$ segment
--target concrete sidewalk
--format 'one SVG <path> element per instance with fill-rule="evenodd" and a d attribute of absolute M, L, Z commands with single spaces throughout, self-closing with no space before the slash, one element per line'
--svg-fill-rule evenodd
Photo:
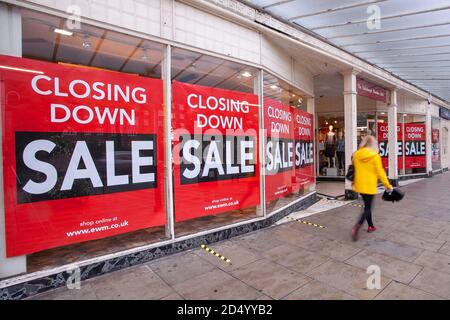
<path fill-rule="evenodd" d="M 201 249 L 192 250 L 83 282 L 80 290 L 61 289 L 34 297 L 33 299 L 258 299 L 450 299 L 450 174 L 447 173 L 403 187 L 407 197 L 400 203 L 392 204 L 381 201 L 381 196 L 377 197 L 374 213 L 374 222 L 378 230 L 374 233 L 368 234 L 365 227 L 361 231 L 360 240 L 356 242 L 351 241 L 350 230 L 362 209 L 354 205 L 346 205 L 307 217 L 307 221 L 328 227 L 324 229 L 296 222 L 290 222 L 218 243 L 210 244 L 210 248 L 232 260 L 231 266 Z M 381 271 L 381 289 L 367 290 L 366 282 L 369 276 L 366 272 L 369 265 L 378 265 Z"/>

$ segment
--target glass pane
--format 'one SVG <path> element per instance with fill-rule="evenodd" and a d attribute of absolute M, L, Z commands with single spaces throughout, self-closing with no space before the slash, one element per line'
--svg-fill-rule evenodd
<path fill-rule="evenodd" d="M 432 160 L 432 168 L 433 170 L 437 170 L 441 169 L 441 151 L 440 130 L 440 119 L 438 118 L 432 118 L 432 154 L 431 158 Z"/>
<path fill-rule="evenodd" d="M 426 130 L 425 117 L 424 115 L 404 114 L 399 114 L 398 119 L 403 121 L 402 132 L 401 157 L 399 157 L 399 173 L 404 175 L 426 173 Z"/>
<path fill-rule="evenodd" d="M 174 188 L 175 232 L 177 237 L 251 219 L 263 214 L 260 205 L 260 176 L 258 151 L 259 131 L 259 108 L 255 85 L 258 70 L 244 65 L 206 55 L 195 53 L 175 47 L 172 52 L 172 93 L 173 99 L 172 114 L 174 165 Z"/>
<path fill-rule="evenodd" d="M 66 21 L 58 17 L 22 9 L 23 59 L 17 60 L 17 64 L 29 65 L 31 69 L 42 69 L 49 78 L 41 78 L 36 81 L 37 91 L 29 92 L 26 85 L 20 92 L 9 84 L 5 85 L 20 96 L 22 103 L 16 106 L 5 105 L 12 117 L 17 110 L 26 110 L 28 117 L 13 121 L 10 131 L 22 135 L 21 146 L 38 139 L 48 141 L 56 146 L 53 151 L 45 155 L 45 159 L 57 172 L 58 183 L 50 190 L 38 195 L 22 194 L 22 200 L 30 203 L 28 212 L 19 207 L 15 212 L 21 223 L 13 229 L 28 228 L 26 232 L 33 240 L 23 237 L 21 245 L 27 246 L 20 254 L 27 254 L 27 271 L 33 272 L 161 241 L 166 238 L 165 231 L 164 182 L 163 89 L 161 77 L 161 67 L 164 45 L 85 24 L 76 30 L 64 30 Z M 34 178 L 41 182 L 46 176 L 23 166 L 14 171 L 21 182 Z M 7 79 L 20 88 L 29 79 L 12 77 Z M 67 176 L 79 177 L 68 184 L 63 183 Z M 92 176 L 86 177 L 86 172 L 90 172 Z"/>
<path fill-rule="evenodd" d="M 314 115 L 305 112 L 305 98 L 300 91 L 290 86 L 271 74 L 264 73 L 264 124 L 266 139 L 265 151 L 266 155 L 266 169 L 265 184 L 266 206 L 268 214 L 296 200 L 299 196 L 310 192 L 315 189 L 314 142 Z"/>
<path fill-rule="evenodd" d="M 327 114 L 319 115 L 318 122 L 319 126 L 318 131 L 318 139 L 319 143 L 318 145 L 319 157 L 318 161 L 319 169 L 319 175 L 327 177 L 331 177 L 344 176 L 345 172 L 345 129 L 344 114 L 339 115 L 335 114 Z"/>
<path fill-rule="evenodd" d="M 108 30 L 106 30 L 85 24 L 82 24 L 80 29 L 70 31 L 72 35 L 64 35 L 54 31 L 60 29 L 64 29 L 65 20 L 39 13 L 24 10 L 22 15 L 23 41 L 23 56 L 25 57 L 59 63 L 65 63 L 99 68 L 140 75 L 155 78 L 161 78 L 161 67 L 164 45 Z"/>

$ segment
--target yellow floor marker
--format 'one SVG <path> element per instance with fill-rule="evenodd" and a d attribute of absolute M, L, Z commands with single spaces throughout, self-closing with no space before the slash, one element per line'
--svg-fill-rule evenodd
<path fill-rule="evenodd" d="M 209 248 L 205 245 L 201 245 L 201 248 L 205 250 L 206 252 L 210 253 L 226 263 L 231 265 L 232 264 L 230 259 L 228 259 L 225 257 L 221 255 L 213 250 Z"/>
<path fill-rule="evenodd" d="M 320 228 L 321 229 L 326 229 L 327 227 L 313 223 L 297 219 L 295 219 L 291 217 L 287 217 L 288 220 L 297 222 L 308 225 Z"/>

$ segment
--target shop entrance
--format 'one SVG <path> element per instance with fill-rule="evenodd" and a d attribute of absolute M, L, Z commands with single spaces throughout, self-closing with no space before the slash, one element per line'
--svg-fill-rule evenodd
<path fill-rule="evenodd" d="M 343 199 L 345 196 L 345 170 L 348 165 L 346 161 L 345 137 L 347 133 L 345 127 L 345 115 L 343 89 L 344 85 L 343 80 L 343 76 L 338 73 L 333 74 L 322 75 L 315 78 L 316 107 L 316 156 L 318 160 L 316 165 L 317 183 L 317 188 L 318 194 L 333 199 Z M 387 101 L 383 101 L 362 95 L 357 95 L 357 122 L 355 128 L 358 146 L 365 135 L 373 135 L 378 141 L 379 128 L 384 128 L 382 124 L 387 124 L 388 114 Z"/>
<path fill-rule="evenodd" d="M 345 127 L 344 110 L 343 87 L 343 77 L 339 72 L 319 75 L 315 79 L 316 109 L 316 142 L 316 157 L 317 193 L 330 199 L 339 199 L 344 198 L 345 194 Z"/>

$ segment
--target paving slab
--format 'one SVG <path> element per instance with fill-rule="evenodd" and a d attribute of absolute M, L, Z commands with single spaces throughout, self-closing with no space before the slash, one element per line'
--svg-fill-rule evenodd
<path fill-rule="evenodd" d="M 157 274 L 166 282 L 171 285 L 181 282 L 210 271 L 214 269 L 215 265 L 211 263 L 191 252 L 180 254 L 163 259 L 148 264 L 153 271 Z"/>
<path fill-rule="evenodd" d="M 296 222 L 292 222 L 285 225 L 280 226 L 272 233 L 276 240 L 286 243 L 299 246 L 304 243 L 309 241 L 315 238 L 315 236 L 311 234 L 306 232 L 302 232 L 294 227 Z"/>
<path fill-rule="evenodd" d="M 418 248 L 395 242 L 381 238 L 374 238 L 362 239 L 354 244 L 367 250 L 378 253 L 386 255 L 403 260 L 409 262 L 413 262 L 420 254 L 423 250 Z"/>
<path fill-rule="evenodd" d="M 410 286 L 417 288 L 445 299 L 450 299 L 450 277 L 448 273 L 441 272 L 428 268 L 424 268 L 418 275 L 411 283 Z"/>
<path fill-rule="evenodd" d="M 449 256 L 450 256 L 450 242 L 446 242 L 439 250 L 439 253 L 445 254 Z"/>
<path fill-rule="evenodd" d="M 336 289 L 326 284 L 316 280 L 310 282 L 283 298 L 283 300 L 356 300 L 356 298 L 342 291 Z"/>
<path fill-rule="evenodd" d="M 392 281 L 374 300 L 442 300 L 441 298 L 423 291 L 398 282 Z"/>
<path fill-rule="evenodd" d="M 264 294 L 274 299 L 280 299 L 286 296 L 303 285 L 312 280 L 307 277 L 268 260 L 262 259 L 240 268 L 232 271 L 232 275 L 253 287 L 259 290 Z"/>
<path fill-rule="evenodd" d="M 143 266 L 134 267 L 130 270 L 126 269 L 115 272 L 113 277 L 107 275 L 99 277 L 89 281 L 96 296 L 101 300 L 119 300 L 123 299 L 132 300 L 151 300 L 160 299 L 174 292 L 174 290 L 146 265 L 141 265 Z"/>
<path fill-rule="evenodd" d="M 440 253 L 433 252 L 429 251 L 424 251 L 415 261 L 416 264 L 433 269 L 435 269 L 441 272 L 447 273 L 450 274 L 450 256 Z"/>
<path fill-rule="evenodd" d="M 365 270 L 372 265 L 379 265 L 381 272 L 381 274 L 386 276 L 397 281 L 407 284 L 411 282 L 415 277 L 422 269 L 422 266 L 403 261 L 392 257 L 365 250 L 363 250 L 356 255 L 345 261 L 346 263 Z"/>
<path fill-rule="evenodd" d="M 325 239 L 325 238 L 316 237 L 309 241 L 301 244 L 300 246 L 305 249 L 315 252 L 321 255 L 326 256 L 339 261 L 344 261 L 361 251 L 361 248 L 356 247 L 352 245 L 342 243 L 338 241 Z"/>
<path fill-rule="evenodd" d="M 278 246 L 267 251 L 263 255 L 263 257 L 271 261 L 275 262 L 292 270 L 301 273 L 306 273 L 317 267 L 322 264 L 328 261 L 330 258 L 323 256 L 311 251 L 291 245 L 287 244 Z"/>
<path fill-rule="evenodd" d="M 381 275 L 381 289 L 368 289 L 367 285 L 367 281 L 370 275 L 365 272 L 365 270 L 337 261 L 328 261 L 307 274 L 307 275 L 317 280 L 327 284 L 350 295 L 360 299 L 372 299 L 379 294 L 384 287 L 392 280 Z"/>
<path fill-rule="evenodd" d="M 236 279 L 227 273 L 217 268 L 216 269 L 201 275 L 177 284 L 173 286 L 176 292 L 181 295 L 184 299 L 191 300 L 253 300 L 259 297 L 262 294 L 257 290 Z"/>
<path fill-rule="evenodd" d="M 395 231 L 386 236 L 386 239 L 399 243 L 426 250 L 433 251 L 437 251 L 444 245 L 445 241 L 441 240 L 431 239 L 427 238 L 427 239 L 420 234 L 414 234 L 408 233 L 401 231 Z"/>
<path fill-rule="evenodd" d="M 231 239 L 231 240 L 249 249 L 263 252 L 284 243 L 284 242 L 277 239 L 273 234 L 274 231 L 278 229 L 274 228 L 268 228 L 270 229 L 265 229 L 250 233 L 250 234 Z"/>

